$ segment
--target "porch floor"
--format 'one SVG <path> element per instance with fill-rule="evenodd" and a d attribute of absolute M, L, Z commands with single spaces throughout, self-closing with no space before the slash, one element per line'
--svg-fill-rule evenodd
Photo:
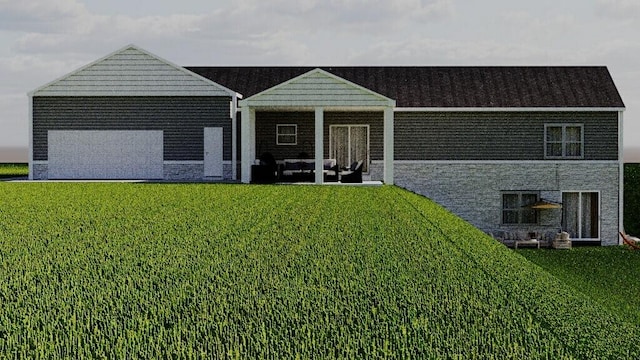
<path fill-rule="evenodd" d="M 335 186 L 382 186 L 384 182 L 380 181 L 363 180 L 363 183 L 352 183 L 330 182 L 325 182 L 320 185 Z M 283 185 L 318 185 L 313 182 L 276 182 L 276 184 Z"/>

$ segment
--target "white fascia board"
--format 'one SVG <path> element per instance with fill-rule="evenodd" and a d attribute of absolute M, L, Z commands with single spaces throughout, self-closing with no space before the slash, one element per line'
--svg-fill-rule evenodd
<path fill-rule="evenodd" d="M 127 49 L 132 48 L 139 49 L 135 45 L 130 44 L 110 53 L 81 67 L 55 79 L 35 89 L 28 93 L 29 96 L 37 96 L 36 94 L 37 92 L 46 88 L 77 73 L 78 73 L 98 63 L 103 61 L 108 58 Z"/>
<path fill-rule="evenodd" d="M 37 92 L 80 72 L 115 55 L 126 50 L 131 49 L 137 50 L 170 66 L 188 75 L 196 78 L 210 85 L 217 87 L 232 96 L 242 98 L 242 95 L 234 91 L 212 81 L 211 80 L 173 63 L 161 57 L 151 53 L 133 44 L 129 44 L 81 67 L 58 78 L 43 85 L 28 93 L 29 96 L 37 96 Z M 64 96 L 76 96 L 72 93 L 66 94 Z M 114 94 L 115 97 L 118 94 Z M 80 96 L 84 94 L 79 94 Z"/>
<path fill-rule="evenodd" d="M 253 109 L 265 112 L 296 112 L 294 111 L 303 112 L 313 112 L 318 107 L 322 107 L 326 113 L 328 111 L 347 112 L 381 112 L 389 107 L 379 106 L 355 106 L 351 107 L 345 106 L 286 106 L 278 105 L 280 106 L 248 105 Z M 243 107 L 247 107 L 246 103 L 244 106 L 239 106 L 236 112 L 240 113 Z M 240 101 L 241 105 L 242 101 Z"/>
<path fill-rule="evenodd" d="M 119 51 L 129 48 L 133 48 L 159 60 L 191 76 L 199 79 L 204 82 L 217 87 L 226 92 L 232 97 L 242 98 L 242 95 L 209 79 L 202 76 L 185 68 L 174 63 L 149 52 L 132 44 Z"/>
<path fill-rule="evenodd" d="M 250 106 L 248 102 L 255 98 L 279 88 L 284 87 L 293 82 L 316 73 L 319 73 L 338 81 L 342 82 L 357 89 L 361 90 L 367 93 L 380 99 L 388 102 L 387 106 L 394 107 L 396 106 L 396 101 L 385 96 L 375 92 L 362 86 L 340 77 L 330 73 L 320 68 L 316 68 L 298 76 L 276 85 L 251 96 L 239 102 L 240 107 Z"/>
<path fill-rule="evenodd" d="M 393 112 L 615 112 L 624 111 L 625 107 L 545 107 L 396 107 Z"/>

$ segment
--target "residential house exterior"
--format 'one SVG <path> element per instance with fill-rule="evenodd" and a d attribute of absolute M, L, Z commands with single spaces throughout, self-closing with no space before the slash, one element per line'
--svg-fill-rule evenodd
<path fill-rule="evenodd" d="M 304 152 L 320 170 L 324 159 L 338 159 L 342 167 L 356 160 L 364 160 L 364 178 L 397 185 L 429 197 L 484 231 L 509 233 L 524 232 L 551 233 L 567 230 L 575 241 L 608 245 L 617 244 L 622 220 L 622 124 L 624 104 L 606 67 L 180 67 L 135 46 L 128 46 L 30 93 L 31 115 L 30 177 L 34 179 L 77 178 L 132 178 L 172 180 L 219 180 L 251 182 L 251 167 L 262 153 L 271 153 L 276 160 L 294 159 Z M 324 182 L 321 171 L 314 174 L 316 183 Z"/>

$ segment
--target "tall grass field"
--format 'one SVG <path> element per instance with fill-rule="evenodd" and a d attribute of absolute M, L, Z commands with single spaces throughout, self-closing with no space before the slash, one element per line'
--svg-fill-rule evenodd
<path fill-rule="evenodd" d="M 214 358 L 245 359 L 324 358 L 577 359 L 639 359 L 638 323 L 610 311 L 607 306 L 576 290 L 427 199 L 393 186 L 367 187 L 112 183 L 0 183 L 0 358 Z"/>
<path fill-rule="evenodd" d="M 0 163 L 0 179 L 12 178 L 19 177 L 24 177 L 28 176 L 28 164 L 20 163 Z"/>

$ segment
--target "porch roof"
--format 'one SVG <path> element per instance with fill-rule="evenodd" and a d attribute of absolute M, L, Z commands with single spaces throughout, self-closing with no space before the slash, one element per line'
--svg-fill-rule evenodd
<path fill-rule="evenodd" d="M 259 108 L 290 108 L 299 109 L 319 107 L 330 109 L 364 109 L 394 107 L 395 101 L 373 91 L 339 77 L 324 70 L 317 68 L 258 93 L 239 102 L 241 107 L 249 106 Z"/>

